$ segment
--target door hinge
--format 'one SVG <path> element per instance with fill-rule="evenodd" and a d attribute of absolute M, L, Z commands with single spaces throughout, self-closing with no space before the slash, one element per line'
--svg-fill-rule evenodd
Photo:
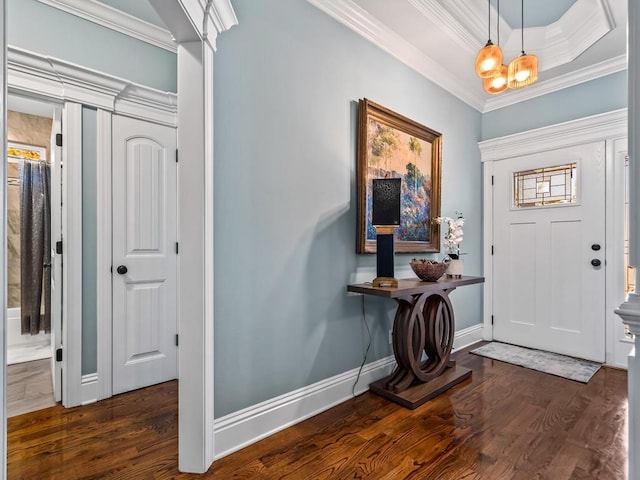
<path fill-rule="evenodd" d="M 63 136 L 61 133 L 57 133 L 55 138 L 56 146 L 61 147 L 63 146 Z"/>
<path fill-rule="evenodd" d="M 491 255 L 494 255 L 494 247 L 492 244 L 491 249 Z"/>
<path fill-rule="evenodd" d="M 57 254 L 61 255 L 63 252 L 63 246 L 62 241 L 57 241 L 56 244 L 56 249 L 55 247 L 56 254 Z"/>
<path fill-rule="evenodd" d="M 491 324 L 493 327 L 494 323 L 494 315 L 491 315 Z"/>
<path fill-rule="evenodd" d="M 58 348 L 56 351 L 56 361 L 58 362 L 62 362 L 63 357 L 63 353 L 62 348 Z"/>
<path fill-rule="evenodd" d="M 176 149 L 175 156 L 175 160 L 177 164 L 178 162 L 178 149 Z"/>
<path fill-rule="evenodd" d="M 175 336 L 175 345 L 178 346 L 179 346 L 179 336 L 177 333 Z"/>
<path fill-rule="evenodd" d="M 178 254 L 179 252 L 179 244 L 177 241 L 175 244 L 175 253 Z"/>
<path fill-rule="evenodd" d="M 493 187 L 494 183 L 494 177 L 492 174 L 491 179 L 491 184 Z"/>

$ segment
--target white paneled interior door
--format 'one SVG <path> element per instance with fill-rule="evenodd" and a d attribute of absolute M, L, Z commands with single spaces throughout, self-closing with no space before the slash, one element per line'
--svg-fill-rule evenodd
<path fill-rule="evenodd" d="M 498 161 L 494 164 L 493 208 L 494 270 L 494 339 L 505 342 L 603 362 L 605 355 L 605 141 Z M 568 193 L 573 187 L 574 203 L 539 203 L 557 200 L 562 192 Z M 565 168 L 575 164 L 575 169 Z"/>
<path fill-rule="evenodd" d="M 177 378 L 177 291 L 176 287 L 177 267 L 177 199 L 176 132 L 173 128 L 113 115 L 113 386 L 113 394 L 120 393 Z"/>

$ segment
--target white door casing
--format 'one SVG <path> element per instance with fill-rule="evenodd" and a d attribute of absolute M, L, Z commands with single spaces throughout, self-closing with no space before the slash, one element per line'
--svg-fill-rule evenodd
<path fill-rule="evenodd" d="M 62 111 L 58 108 L 54 108 L 53 125 L 50 142 L 51 162 L 50 188 L 51 196 L 51 309 L 51 366 L 54 397 L 56 402 L 60 402 L 62 398 L 62 361 L 57 361 L 57 350 L 62 348 L 62 291 L 63 257 L 56 252 L 56 243 L 62 240 L 62 207 L 61 202 L 62 182 L 62 148 L 56 144 L 56 135 L 62 134 Z"/>
<path fill-rule="evenodd" d="M 605 355 L 605 141 L 512 158 L 494 162 L 493 219 L 493 279 L 494 338 L 497 340 L 603 362 Z M 578 202 L 574 205 L 555 205 L 543 207 L 517 208 L 513 206 L 513 172 L 567 164 L 577 163 L 577 180 Z M 595 268 L 590 262 L 595 259 L 602 263 Z M 594 244 L 600 245 L 600 250 L 592 250 Z"/>
<path fill-rule="evenodd" d="M 177 302 L 176 298 L 177 254 L 177 203 L 176 130 L 172 128 L 121 116 L 113 115 L 113 337 L 113 394 L 120 393 L 177 378 Z"/>

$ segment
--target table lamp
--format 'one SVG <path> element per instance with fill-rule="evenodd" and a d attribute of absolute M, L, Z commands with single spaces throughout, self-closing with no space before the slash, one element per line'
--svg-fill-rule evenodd
<path fill-rule="evenodd" d="M 377 276 L 372 283 L 372 287 L 398 287 L 398 281 L 394 277 L 394 232 L 396 227 L 400 225 L 401 178 L 385 178 L 383 179 L 373 179 L 372 204 L 372 223 L 376 230 L 376 246 Z"/>

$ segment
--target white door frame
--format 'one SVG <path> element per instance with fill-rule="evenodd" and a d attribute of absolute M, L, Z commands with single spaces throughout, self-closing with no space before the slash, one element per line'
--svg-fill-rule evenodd
<path fill-rule="evenodd" d="M 96 395 L 98 401 L 112 396 L 112 250 L 112 113 L 103 109 L 97 109 L 97 116 L 97 208 L 100 212 L 97 221 L 97 277 L 96 282 L 97 294 L 97 368 L 98 382 Z"/>
<path fill-rule="evenodd" d="M 63 271 L 62 350 L 63 348 L 62 403 L 66 408 L 82 404 L 81 381 L 82 323 L 82 166 L 82 105 L 74 102 L 65 102 L 63 109 L 63 120 L 62 217 L 63 257 L 64 261 Z"/>
<path fill-rule="evenodd" d="M 483 167 L 483 255 L 485 283 L 484 288 L 484 326 L 483 339 L 493 340 L 492 314 L 494 294 L 493 259 L 491 251 L 494 242 L 493 193 L 492 183 L 493 175 L 493 162 L 500 160 L 605 140 L 608 144 L 627 137 L 627 108 L 516 134 L 479 142 Z M 620 329 L 620 323 L 615 316 L 607 315 L 606 333 Z M 606 342 L 606 358 L 608 363 L 615 357 L 614 352 L 610 352 L 611 342 Z M 607 228 L 606 237 L 606 245 L 614 245 L 615 239 Z M 607 295 L 606 308 L 610 310 L 617 304 L 609 303 L 613 300 Z M 607 157 L 607 173 L 612 171 L 610 163 L 614 159 Z M 613 271 L 608 273 L 607 278 L 617 273 Z"/>
<path fill-rule="evenodd" d="M 7 114 L 7 71 L 6 67 L 7 63 L 6 0 L 0 0 L 0 90 L 2 97 L 0 101 L 0 139 L 2 166 L 0 170 L 0 209 L 2 220 L 0 224 L 0 235 L 2 240 L 0 244 L 0 305 L 6 306 L 7 295 L 6 260 L 7 256 L 6 213 L 6 204 L 7 182 L 6 167 L 7 159 L 6 138 L 7 126 L 6 122 Z M 2 322 L 0 326 L 0 357 L 2 361 L 2 368 L 0 374 L 0 426 L 1 430 L 0 439 L 0 452 L 6 452 L 0 455 L 0 479 L 6 478 L 7 427 L 6 414 L 6 329 L 7 313 L 6 308 L 0 308 L 0 318 Z"/>

